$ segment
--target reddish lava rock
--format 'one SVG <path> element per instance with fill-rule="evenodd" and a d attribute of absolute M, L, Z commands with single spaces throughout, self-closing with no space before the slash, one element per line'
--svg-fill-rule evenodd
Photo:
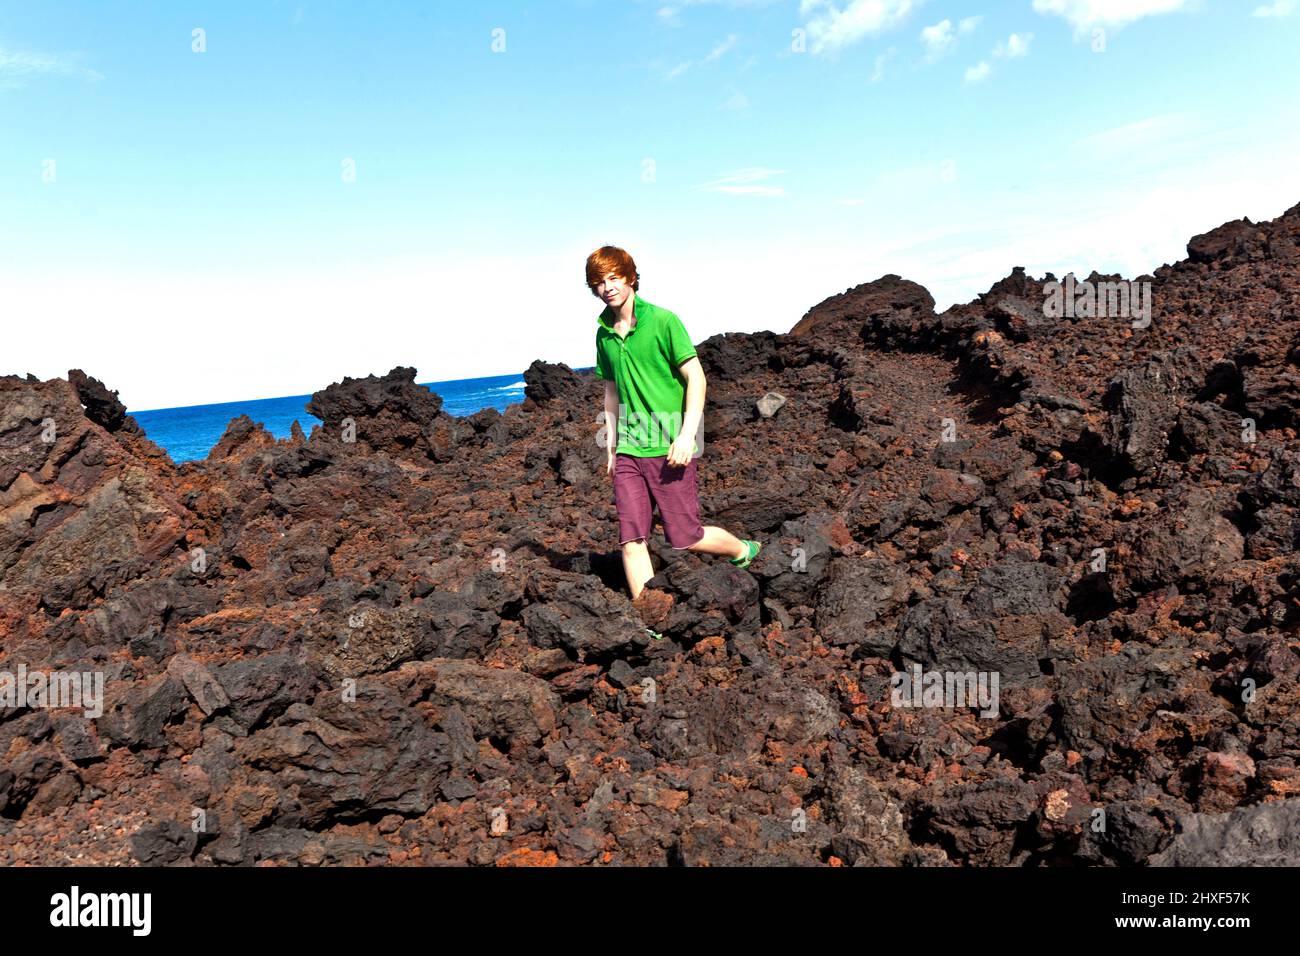
<path fill-rule="evenodd" d="M 892 274 L 825 299 L 787 332 L 717 335 L 697 345 L 708 378 L 708 450 L 700 468 L 701 517 L 764 543 L 748 569 L 651 541 L 657 574 L 636 606 L 627 599 L 612 492 L 595 434 L 601 386 L 591 373 L 535 361 L 522 403 L 458 419 L 404 367 L 328 386 L 310 400 L 325 425 L 278 441 L 253 420 L 236 418 L 206 460 L 177 466 L 149 440 L 105 384 L 75 369 L 66 381 L 0 376 L 0 669 L 95 672 L 103 677 L 103 713 L 0 702 L 0 865 L 1103 865 L 1260 860 L 1293 865 L 1300 693 L 1300 206 L 1269 223 L 1234 222 L 1190 240 L 1189 258 L 1148 275 L 1152 322 L 1047 310 L 1045 282 L 1017 268 L 973 301 L 937 313 L 926 289 Z M 912 676 L 939 674 L 938 699 L 910 695 Z"/>

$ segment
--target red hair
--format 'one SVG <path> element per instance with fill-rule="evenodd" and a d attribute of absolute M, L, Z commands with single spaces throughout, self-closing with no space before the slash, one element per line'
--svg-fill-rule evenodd
<path fill-rule="evenodd" d="M 588 287 L 593 291 L 596 285 L 612 272 L 631 283 L 634 292 L 639 290 L 639 276 L 633 258 L 624 250 L 615 246 L 606 245 L 593 252 L 586 261 L 586 279 Z"/>

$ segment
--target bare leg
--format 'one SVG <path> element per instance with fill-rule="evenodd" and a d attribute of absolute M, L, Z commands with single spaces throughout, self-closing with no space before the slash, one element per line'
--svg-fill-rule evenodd
<path fill-rule="evenodd" d="M 704 526 L 704 535 L 699 541 L 685 550 L 725 556 L 731 558 L 743 558 L 747 553 L 746 547 L 742 541 L 724 529 L 716 526 Z"/>
<path fill-rule="evenodd" d="M 646 582 L 655 575 L 645 539 L 626 542 L 622 547 L 623 563 L 630 593 L 633 601 L 640 595 Z"/>

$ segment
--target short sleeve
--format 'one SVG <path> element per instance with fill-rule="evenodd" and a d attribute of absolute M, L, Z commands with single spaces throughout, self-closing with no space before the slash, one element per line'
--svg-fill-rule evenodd
<path fill-rule="evenodd" d="M 596 348 L 597 354 L 597 361 L 595 367 L 595 371 L 596 377 L 608 381 L 613 381 L 614 377 L 608 366 L 604 349 L 598 335 Z"/>
<path fill-rule="evenodd" d="M 664 323 L 664 332 L 663 345 L 665 353 L 675 368 L 683 362 L 698 354 L 681 320 L 675 314 L 667 317 Z"/>

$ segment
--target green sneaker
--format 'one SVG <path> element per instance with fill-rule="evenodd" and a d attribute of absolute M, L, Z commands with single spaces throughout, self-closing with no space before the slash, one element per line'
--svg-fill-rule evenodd
<path fill-rule="evenodd" d="M 740 568 L 747 568 L 760 551 L 762 546 L 759 541 L 747 539 L 741 539 L 747 548 L 747 555 L 741 558 L 729 559 L 730 563 Z"/>
<path fill-rule="evenodd" d="M 658 640 L 662 640 L 663 636 L 662 634 L 653 630 L 648 627 L 643 628 L 653 639 Z"/>

